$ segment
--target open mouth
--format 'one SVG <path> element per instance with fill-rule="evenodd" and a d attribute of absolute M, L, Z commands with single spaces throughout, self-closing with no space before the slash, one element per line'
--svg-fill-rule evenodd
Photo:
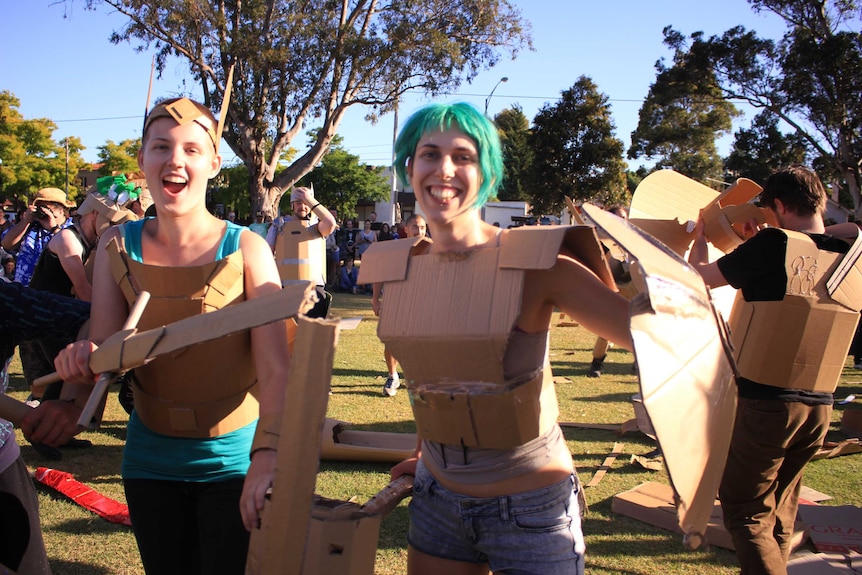
<path fill-rule="evenodd" d="M 167 192 L 172 194 L 176 194 L 180 192 L 185 188 L 187 184 L 187 180 L 182 178 L 174 177 L 168 177 L 163 180 L 163 184 L 164 188 Z"/>

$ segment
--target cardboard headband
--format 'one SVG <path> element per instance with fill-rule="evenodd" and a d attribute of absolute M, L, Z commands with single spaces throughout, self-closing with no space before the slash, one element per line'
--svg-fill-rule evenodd
<path fill-rule="evenodd" d="M 195 122 L 206 131 L 213 144 L 216 151 L 218 150 L 218 137 L 214 128 L 208 125 L 210 121 L 203 106 L 194 102 L 186 97 L 180 99 L 156 105 L 153 109 L 147 116 L 144 123 L 143 132 L 144 135 L 152 123 L 157 119 L 167 117 L 173 118 L 180 125 L 184 125 L 191 122 Z"/>
<path fill-rule="evenodd" d="M 231 66 L 228 75 L 221 110 L 218 115 L 219 119 L 215 127 L 208 125 L 212 122 L 209 116 L 211 111 L 206 107 L 185 97 L 157 104 L 150 112 L 145 115 L 142 133 L 142 138 L 153 121 L 159 118 L 169 117 L 174 119 L 180 125 L 184 125 L 190 122 L 195 122 L 205 130 L 213 143 L 216 154 L 218 154 L 220 141 L 223 131 L 225 118 L 230 102 L 232 90 L 233 66 Z M 151 71 L 150 88 L 148 92 L 146 108 L 149 107 L 150 92 L 152 88 L 153 76 Z"/>

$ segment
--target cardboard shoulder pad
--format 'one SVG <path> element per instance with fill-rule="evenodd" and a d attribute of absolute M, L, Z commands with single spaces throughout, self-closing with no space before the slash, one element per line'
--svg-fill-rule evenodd
<path fill-rule="evenodd" d="M 403 239 L 373 243 L 367 250 L 363 256 L 359 268 L 358 283 L 362 284 L 401 281 L 406 278 L 409 256 L 424 253 L 430 246 L 432 242 L 429 238 L 405 238 Z"/>
<path fill-rule="evenodd" d="M 517 269 L 521 270 L 538 269 L 549 269 L 556 263 L 556 259 L 568 231 L 577 226 L 522 226 L 508 230 L 502 234 L 500 241 L 500 267 L 504 269 Z"/>

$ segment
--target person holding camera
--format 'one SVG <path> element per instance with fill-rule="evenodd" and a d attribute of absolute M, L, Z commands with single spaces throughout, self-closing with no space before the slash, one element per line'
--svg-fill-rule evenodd
<path fill-rule="evenodd" d="M 7 231 L 2 237 L 2 248 L 16 255 L 15 281 L 28 287 L 37 262 L 44 248 L 54 235 L 62 229 L 70 226 L 72 222 L 69 216 L 69 209 L 75 207 L 75 203 L 68 200 L 64 192 L 56 188 L 44 188 L 38 191 L 32 205 L 24 212 L 18 223 Z"/>

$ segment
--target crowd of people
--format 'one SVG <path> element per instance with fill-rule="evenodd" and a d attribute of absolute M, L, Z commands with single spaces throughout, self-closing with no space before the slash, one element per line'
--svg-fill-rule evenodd
<path fill-rule="evenodd" d="M 431 391 L 456 383 L 455 395 L 496 394 L 500 402 L 529 403 L 543 418 L 516 438 L 497 439 L 488 429 L 475 428 L 475 438 L 454 445 L 437 420 L 424 419 L 414 454 L 391 470 L 392 477 L 414 476 L 407 541 L 409 574 L 584 573 L 586 547 L 582 527 L 583 491 L 559 425 L 547 350 L 552 315 L 560 310 L 600 338 L 591 371 L 600 376 L 608 342 L 630 350 L 629 303 L 617 289 L 626 276 L 604 274 L 570 249 L 565 236 L 550 230 L 513 264 L 506 256 L 524 232 L 482 222 L 479 210 L 503 180 L 502 148 L 495 126 L 468 104 L 428 104 L 403 125 L 395 146 L 397 176 L 413 190 L 422 213 L 392 226 L 371 214 L 360 225 L 319 203 L 310 187 L 291 190 L 291 212 L 268 222 L 259 212 L 247 227 L 236 225 L 234 211 L 221 220 L 206 209 L 207 182 L 220 171 L 218 121 L 210 109 L 186 97 L 158 102 L 146 117 L 138 160 L 141 174 L 99 180 L 78 209 L 59 188 L 41 189 L 16 223 L 2 221 L 3 306 L 45 297 L 66 320 L 47 328 L 19 320 L 3 335 L 4 367 L 18 344 L 27 382 L 55 367 L 62 381 L 37 398 L 21 425 L 26 438 L 56 457 L 75 444 L 80 413 L 95 380 L 88 359 L 122 325 L 143 289 L 154 293 L 138 324 L 144 329 L 274 293 L 285 284 L 279 255 L 285 229 L 298 229 L 320 248 L 320 261 L 307 275 L 316 285 L 318 305 L 308 315 L 326 317 L 331 292 L 368 293 L 381 326 L 412 318 L 398 335 L 381 328 L 387 374 L 383 394 L 392 397 L 400 386 L 398 363 L 411 386 Z M 289 322 L 277 322 L 134 369 L 129 381 L 133 401 L 122 465 L 125 492 L 143 565 L 148 574 L 244 573 L 250 532 L 258 528 L 266 494 L 274 479 L 280 405 L 301 399 L 290 394 Z M 832 393 L 799 380 L 759 379 L 759 372 L 742 370 L 737 379 L 740 401 L 720 497 L 743 574 L 784 574 L 803 469 L 823 440 L 831 418 Z M 813 171 L 797 166 L 778 171 L 766 181 L 760 203 L 775 214 L 782 230 L 747 224 L 748 242 L 716 262 L 707 261 L 704 225 L 699 221 L 690 258 L 711 288 L 728 283 L 740 290 L 743 305 L 781 304 L 791 282 L 785 265 L 799 244 L 815 257 L 840 257 L 858 233 L 856 226 L 825 228 L 822 217 L 826 193 Z M 6 422 L 0 419 L 0 502 L 26 510 L 20 528 L 33 535 L 21 556 L 0 555 L 3 565 L 34 574 L 49 573 L 32 488 L 21 482 L 26 470 Z M 485 308 L 487 325 L 498 325 L 500 333 L 464 333 L 455 299 L 485 301 L 485 293 L 471 293 L 474 280 L 490 278 L 519 293 Z M 398 278 L 361 271 L 396 248 L 405 255 Z M 461 346 L 475 353 L 475 362 L 438 361 Z M 403 335 L 422 337 L 422 353 L 408 353 Z M 452 280 L 445 295 L 429 287 L 438 276 Z M 77 321 L 89 316 L 89 331 L 79 335 L 72 312 Z M 388 249 L 381 243 L 410 238 Z M 417 420 L 435 416 L 415 410 Z M 154 217 L 143 217 L 151 201 Z"/>

